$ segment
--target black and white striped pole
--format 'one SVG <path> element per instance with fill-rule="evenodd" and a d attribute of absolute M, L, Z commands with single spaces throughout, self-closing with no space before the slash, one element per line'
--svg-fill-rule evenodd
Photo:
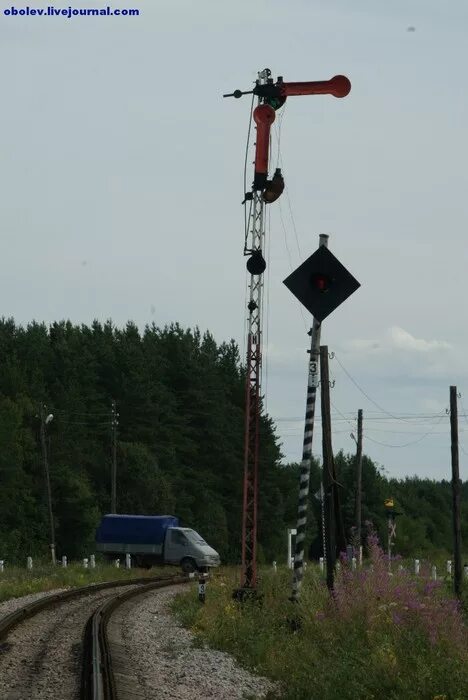
<path fill-rule="evenodd" d="M 311 343 L 309 354 L 307 394 L 306 404 L 302 458 L 300 470 L 300 477 L 298 507 L 295 547 L 293 580 L 291 601 L 295 602 L 298 600 L 304 574 L 304 545 L 306 532 L 312 452 L 313 433 L 317 390 L 319 381 L 319 358 L 321 323 L 314 318 L 312 327 L 309 332 Z M 328 246 L 328 235 L 321 234 L 319 238 L 319 246 Z"/>

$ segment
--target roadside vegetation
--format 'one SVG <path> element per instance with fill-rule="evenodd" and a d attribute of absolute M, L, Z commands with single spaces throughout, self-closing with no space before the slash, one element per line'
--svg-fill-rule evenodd
<path fill-rule="evenodd" d="M 396 700 L 466 700 L 468 684 L 468 632 L 466 610 L 454 599 L 448 580 L 431 581 L 426 575 L 414 576 L 407 570 L 388 573 L 388 563 L 376 539 L 371 537 L 369 544 L 369 559 L 361 570 L 352 571 L 344 562 L 337 576 L 334 600 L 330 597 L 318 567 L 311 565 L 307 568 L 300 604 L 296 605 L 288 601 L 291 583 L 291 572 L 285 568 L 275 572 L 271 569 L 262 570 L 259 590 L 261 602 L 235 603 L 232 598 L 232 590 L 239 585 L 238 572 L 227 569 L 208 582 L 205 606 L 199 603 L 194 591 L 178 595 L 172 607 L 181 621 L 196 634 L 197 641 L 228 652 L 256 672 L 281 683 L 282 691 L 276 696 L 289 700 L 365 700 L 385 698 Z M 299 615 L 302 627 L 294 633 L 287 622 Z"/>
<path fill-rule="evenodd" d="M 150 570 L 117 568 L 107 564 L 97 564 L 95 568 L 84 568 L 82 564 L 72 563 L 65 568 L 58 566 L 54 567 L 50 564 L 42 563 L 34 566 L 33 570 L 17 567 L 10 567 L 0 574 L 0 602 L 34 593 L 58 589 L 79 587 L 101 582 L 141 577 L 170 576 L 181 571 L 173 567 L 155 567 Z"/>

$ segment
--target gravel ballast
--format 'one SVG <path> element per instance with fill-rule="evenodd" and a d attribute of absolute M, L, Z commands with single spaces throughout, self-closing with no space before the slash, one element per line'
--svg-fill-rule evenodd
<path fill-rule="evenodd" d="M 267 679 L 256 676 L 242 667 L 227 653 L 206 648 L 194 647 L 194 635 L 183 627 L 170 612 L 169 605 L 174 595 L 181 592 L 181 586 L 172 587 L 148 593 L 125 604 L 115 612 L 109 625 L 109 634 L 112 655 L 116 660 L 114 668 L 118 687 L 124 698 L 128 696 L 150 700 L 199 700 L 210 698 L 221 700 L 239 700 L 249 698 L 264 698 L 269 691 L 278 690 L 278 686 Z"/>
<path fill-rule="evenodd" d="M 22 597 L 12 598 L 1 603 L 0 604 L 0 619 L 25 605 L 40 599 L 41 598 L 68 590 L 67 588 L 61 588 L 27 595 Z"/>
<path fill-rule="evenodd" d="M 131 586 L 122 586 L 122 588 L 105 589 L 65 601 L 45 610 L 22 622 L 9 633 L 6 639 L 0 643 L 0 700 L 78 700 L 80 688 L 83 632 L 90 613 L 107 598 L 115 595 L 121 591 L 128 590 Z M 7 601 L 0 611 L 1 617 L 27 603 L 57 591 L 50 591 Z"/>

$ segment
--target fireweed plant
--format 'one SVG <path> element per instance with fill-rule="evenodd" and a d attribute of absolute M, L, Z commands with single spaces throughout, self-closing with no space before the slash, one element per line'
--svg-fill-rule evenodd
<path fill-rule="evenodd" d="M 353 571 L 344 557 L 336 576 L 333 596 L 329 595 L 318 566 L 308 565 L 299 605 L 289 602 L 291 571 L 287 569 L 263 570 L 259 586 L 262 603 L 237 604 L 232 599 L 232 591 L 238 583 L 236 570 L 223 569 L 208 582 L 206 604 L 201 607 L 192 591 L 176 598 L 174 609 L 184 624 L 191 628 L 199 642 L 230 652 L 246 665 L 277 682 L 277 691 L 269 696 L 293 700 L 361 700 L 387 698 L 401 700 L 468 700 L 468 630 L 460 603 L 454 598 L 448 580 L 431 581 L 427 567 L 416 577 L 411 571 L 401 570 L 398 561 L 392 561 L 392 570 L 375 534 L 368 535 L 366 551 L 367 557 L 363 567 Z M 301 614 L 301 629 L 293 634 L 286 624 L 293 611 Z"/>
<path fill-rule="evenodd" d="M 342 564 L 337 576 L 334 593 L 327 605 L 328 614 L 343 620 L 361 617 L 369 630 L 383 624 L 420 631 L 432 644 L 447 643 L 458 645 L 463 649 L 467 645 L 468 638 L 461 605 L 459 601 L 447 594 L 447 583 L 443 580 L 429 580 L 423 568 L 420 576 L 414 576 L 405 569 L 389 572 L 388 559 L 379 545 L 378 537 L 374 533 L 366 539 L 370 566 L 353 571 L 345 564 L 345 558 L 341 556 Z"/>

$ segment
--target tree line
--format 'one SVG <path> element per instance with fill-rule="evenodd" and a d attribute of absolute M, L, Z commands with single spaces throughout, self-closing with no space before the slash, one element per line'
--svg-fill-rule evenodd
<path fill-rule="evenodd" d="M 219 551 L 225 562 L 240 561 L 244 428 L 245 370 L 235 341 L 217 343 L 211 333 L 182 328 L 177 322 L 165 327 L 148 326 L 141 332 L 133 322 L 119 329 L 111 321 L 78 326 L 66 321 L 46 325 L 34 322 L 24 327 L 7 318 L 0 322 L 0 557 L 13 563 L 29 554 L 48 555 L 48 518 L 40 440 L 40 413 L 42 405 L 54 418 L 47 426 L 46 436 L 58 556 L 79 557 L 93 550 L 94 532 L 102 514 L 109 512 L 112 450 L 112 401 L 118 413 L 117 440 L 117 511 L 121 513 L 178 515 L 184 525 L 195 528 Z M 397 545 L 403 555 L 435 549 L 451 551 L 450 482 L 422 479 L 388 480 L 368 455 L 363 457 L 363 520 L 371 521 L 385 535 L 384 498 L 394 495 L 400 508 Z M 262 409 L 260 428 L 258 555 L 264 561 L 281 558 L 286 551 L 285 531 L 295 525 L 298 487 L 298 464 L 283 464 L 280 441 L 272 418 Z M 345 525 L 348 532 L 354 523 L 354 455 L 337 454 Z M 320 556 L 320 501 L 314 496 L 320 485 L 320 464 L 314 459 L 312 466 L 308 544 L 310 556 Z M 468 482 L 463 483 L 463 536 L 468 541 Z"/>

